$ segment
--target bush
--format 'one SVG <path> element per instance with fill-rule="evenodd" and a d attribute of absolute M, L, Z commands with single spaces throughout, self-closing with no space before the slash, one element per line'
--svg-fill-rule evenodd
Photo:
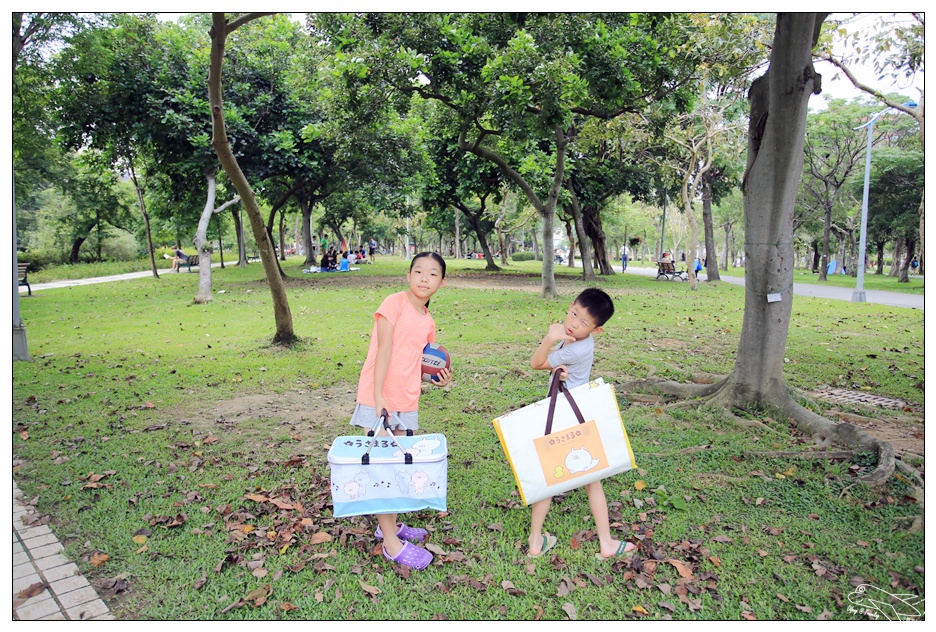
<path fill-rule="evenodd" d="M 515 252 L 511 257 L 512 260 L 517 261 L 525 261 L 534 260 L 535 257 L 533 252 L 529 251 L 522 251 L 518 252 Z"/>

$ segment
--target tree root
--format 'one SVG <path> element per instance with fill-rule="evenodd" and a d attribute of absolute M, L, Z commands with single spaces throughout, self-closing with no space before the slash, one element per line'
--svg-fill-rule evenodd
<path fill-rule="evenodd" d="M 728 418 L 735 422 L 738 425 L 742 427 L 755 428 L 770 432 L 777 434 L 783 434 L 778 431 L 757 420 L 747 419 L 729 413 Z"/>
<path fill-rule="evenodd" d="M 832 460 L 839 459 L 850 459 L 854 456 L 854 452 L 850 451 L 825 452 L 808 452 L 786 451 L 768 451 L 764 452 L 754 451 L 743 451 L 742 454 L 749 457 L 753 456 L 769 458 L 818 459 Z"/>

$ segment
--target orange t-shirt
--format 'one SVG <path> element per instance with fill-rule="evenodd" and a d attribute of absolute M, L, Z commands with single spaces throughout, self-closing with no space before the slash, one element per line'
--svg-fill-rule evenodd
<path fill-rule="evenodd" d="M 403 291 L 389 296 L 383 301 L 376 312 L 367 357 L 361 371 L 357 394 L 357 402 L 371 407 L 375 406 L 374 394 L 375 368 L 378 343 L 377 334 L 377 316 L 384 316 L 393 326 L 393 334 L 390 360 L 384 386 L 384 397 L 392 412 L 408 412 L 417 410 L 421 386 L 421 359 L 423 349 L 427 343 L 435 341 L 435 323 L 427 308 L 421 313 L 411 304 L 407 292 Z"/>

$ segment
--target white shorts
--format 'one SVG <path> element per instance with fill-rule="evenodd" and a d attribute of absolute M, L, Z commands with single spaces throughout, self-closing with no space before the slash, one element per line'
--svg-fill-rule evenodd
<path fill-rule="evenodd" d="M 365 405 L 357 403 L 349 424 L 369 429 L 372 429 L 377 421 L 378 415 L 375 407 Z M 409 429 L 415 431 L 418 429 L 418 411 L 410 411 L 406 412 L 391 412 L 388 422 L 392 429 Z"/>

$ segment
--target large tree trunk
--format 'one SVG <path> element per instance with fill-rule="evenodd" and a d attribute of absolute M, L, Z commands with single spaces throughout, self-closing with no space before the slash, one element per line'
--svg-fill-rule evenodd
<path fill-rule="evenodd" d="M 877 452 L 878 468 L 861 480 L 873 484 L 885 482 L 894 471 L 894 452 L 891 446 L 870 437 L 846 423 L 835 424 L 793 401 L 783 376 L 784 356 L 792 309 L 794 260 L 793 237 L 793 210 L 803 162 L 803 148 L 809 96 L 820 89 L 820 79 L 812 65 L 812 47 L 816 44 L 825 14 L 806 13 L 778 14 L 776 30 L 767 73 L 753 82 L 750 92 L 751 109 L 748 139 L 748 160 L 743 182 L 745 229 L 745 304 L 741 334 L 734 367 L 730 375 L 716 386 L 678 384 L 661 389 L 685 395 L 708 394 L 710 403 L 729 409 L 758 407 L 772 409 L 784 419 L 793 419 L 798 430 L 823 441 L 830 441 Z"/>
<path fill-rule="evenodd" d="M 707 280 L 708 282 L 720 280 L 720 275 L 718 270 L 717 253 L 714 239 L 714 231 L 712 215 L 712 182 L 713 176 L 712 172 L 707 172 L 703 178 L 702 189 L 703 221 L 705 248 L 705 264 Z"/>
<path fill-rule="evenodd" d="M 81 236 L 76 238 L 73 242 L 70 252 L 69 257 L 69 264 L 77 264 L 79 260 L 80 249 L 87 237 Z"/>
<path fill-rule="evenodd" d="M 226 38 L 228 34 L 243 24 L 264 14 L 246 14 L 228 25 L 223 12 L 212 13 L 211 46 L 209 77 L 209 96 L 212 118 L 212 144 L 226 173 L 239 193 L 244 205 L 257 243 L 272 297 L 276 327 L 273 342 L 277 344 L 292 344 L 296 338 L 284 282 L 254 194 L 238 164 L 228 142 L 224 121 L 221 88 L 221 72 Z"/>
<path fill-rule="evenodd" d="M 582 206 L 582 214 L 584 230 L 592 245 L 593 254 L 601 275 L 611 275 L 615 274 L 608 256 L 606 235 L 605 235 L 601 221 L 599 208 L 589 205 Z"/>

